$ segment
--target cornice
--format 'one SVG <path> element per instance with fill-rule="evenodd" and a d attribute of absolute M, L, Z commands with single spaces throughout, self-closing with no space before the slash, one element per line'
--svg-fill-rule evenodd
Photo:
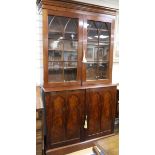
<path fill-rule="evenodd" d="M 56 0 L 37 0 L 36 4 L 38 5 L 38 9 L 45 8 L 43 7 L 48 5 L 49 6 L 63 7 L 71 9 L 74 9 L 72 8 L 79 10 L 92 12 L 101 13 L 106 13 L 110 14 L 115 15 L 118 10 L 119 9 L 113 8 L 102 6 L 86 3 L 81 2 L 73 0 L 58 0 L 60 1 Z"/>

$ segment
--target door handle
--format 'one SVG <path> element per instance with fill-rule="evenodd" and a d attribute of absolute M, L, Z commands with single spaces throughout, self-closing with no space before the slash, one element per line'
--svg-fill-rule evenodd
<path fill-rule="evenodd" d="M 84 126 L 85 129 L 87 129 L 87 114 L 86 116 Z"/>

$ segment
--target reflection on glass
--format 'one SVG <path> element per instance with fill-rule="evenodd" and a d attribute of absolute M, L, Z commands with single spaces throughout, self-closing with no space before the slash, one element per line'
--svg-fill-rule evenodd
<path fill-rule="evenodd" d="M 57 16 L 48 16 L 48 61 L 49 63 L 48 68 L 49 74 L 48 78 L 49 82 L 62 82 L 73 81 L 77 80 L 77 65 L 78 51 L 77 53 L 78 45 L 78 19 L 71 18 L 67 17 Z"/>
<path fill-rule="evenodd" d="M 97 78 L 100 79 L 104 79 L 108 78 L 108 74 L 107 70 L 108 72 L 108 67 L 107 63 L 99 63 L 98 65 L 98 69 Z"/>
<path fill-rule="evenodd" d="M 87 64 L 86 65 L 86 79 L 89 80 L 91 80 L 104 79 L 108 78 L 108 73 L 107 71 L 108 67 L 107 63 L 89 63 Z"/>
<path fill-rule="evenodd" d="M 64 54 L 64 61 L 77 61 L 77 52 L 74 51 L 72 52 L 65 51 Z"/>
<path fill-rule="evenodd" d="M 62 51 L 52 50 L 53 51 L 49 51 L 48 56 L 48 60 L 51 61 L 61 61 L 62 59 Z"/>
<path fill-rule="evenodd" d="M 64 69 L 64 80 L 67 81 L 76 81 L 77 75 L 77 62 L 66 62 L 64 66 L 65 66 Z"/>
<path fill-rule="evenodd" d="M 94 47 L 88 46 L 90 47 L 87 47 L 86 57 L 87 61 L 94 61 Z"/>
<path fill-rule="evenodd" d="M 88 63 L 90 64 L 86 64 L 86 79 L 89 80 L 96 80 L 96 74 L 97 76 L 96 70 L 97 72 L 96 68 L 97 70 L 97 64 L 95 63 Z"/>
<path fill-rule="evenodd" d="M 64 51 L 77 51 L 77 41 L 72 41 L 64 40 Z"/>
<path fill-rule="evenodd" d="M 48 80 L 52 82 L 58 82 L 63 81 L 63 66 L 62 62 L 49 62 L 48 65 Z"/>
<path fill-rule="evenodd" d="M 94 60 L 97 61 L 108 61 L 108 47 L 104 47 L 102 48 L 95 48 L 94 51 Z"/>
<path fill-rule="evenodd" d="M 49 50 L 61 50 L 62 52 L 63 48 L 63 43 L 60 39 L 59 41 L 57 40 L 49 39 Z"/>
<path fill-rule="evenodd" d="M 103 22 L 88 20 L 87 23 L 87 47 L 86 58 L 89 63 L 86 66 L 86 80 L 93 80 L 106 79 L 108 78 L 108 74 L 109 52 L 109 47 L 110 33 L 111 25 L 112 24 Z"/>

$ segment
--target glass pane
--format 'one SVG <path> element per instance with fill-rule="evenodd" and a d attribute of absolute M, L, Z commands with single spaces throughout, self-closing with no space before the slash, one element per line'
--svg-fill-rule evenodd
<path fill-rule="evenodd" d="M 52 50 L 53 51 L 49 51 L 48 56 L 48 60 L 51 61 L 61 61 L 62 59 L 62 51 Z"/>
<path fill-rule="evenodd" d="M 76 81 L 77 77 L 77 62 L 67 62 L 63 64 L 65 64 L 64 67 L 65 65 L 64 70 L 64 77 L 65 81 Z"/>
<path fill-rule="evenodd" d="M 77 53 L 78 45 L 78 19 L 71 18 L 67 17 L 57 16 L 48 16 L 48 25 L 49 29 L 48 34 L 48 60 L 49 64 L 48 67 L 49 73 L 48 77 L 49 82 L 62 82 L 73 81 L 77 80 L 77 65 L 78 51 Z"/>
<path fill-rule="evenodd" d="M 64 51 L 77 51 L 77 47 L 78 45 L 77 41 L 71 41 L 65 40 L 64 43 Z"/>
<path fill-rule="evenodd" d="M 70 52 L 66 51 L 64 53 L 64 61 L 77 61 L 77 52 L 75 51 Z"/>
<path fill-rule="evenodd" d="M 94 60 L 97 61 L 104 61 L 104 62 L 108 61 L 108 47 L 104 46 L 101 48 L 97 48 L 97 46 L 94 50 Z"/>
<path fill-rule="evenodd" d="M 61 51 L 59 50 L 63 51 L 63 42 L 59 40 L 60 41 L 57 40 L 49 39 L 49 48 L 48 46 L 49 50 L 58 50 Z"/>
<path fill-rule="evenodd" d="M 86 80 L 92 80 L 107 79 L 108 77 L 108 72 L 109 56 L 110 34 L 111 24 L 109 23 L 102 22 L 98 21 L 94 21 L 88 20 L 87 23 L 87 47 L 86 58 L 89 63 L 86 66 Z"/>
<path fill-rule="evenodd" d="M 51 82 L 60 82 L 64 80 L 63 75 L 63 63 L 61 62 L 48 62 L 48 81 Z"/>
<path fill-rule="evenodd" d="M 64 30 L 64 28 L 66 24 L 67 23 L 69 18 L 68 17 L 54 16 L 48 16 L 49 30 L 49 32 L 63 32 Z"/>
<path fill-rule="evenodd" d="M 88 46 L 87 48 L 86 57 L 87 61 L 94 61 L 94 51 L 95 47 L 91 46 Z"/>
<path fill-rule="evenodd" d="M 98 45 L 98 33 L 97 28 L 95 22 L 96 21 L 88 21 L 87 28 L 87 46 L 86 57 L 87 61 L 94 61 L 94 50 Z"/>
<path fill-rule="evenodd" d="M 77 30 L 78 26 L 78 20 L 73 18 L 68 18 L 68 20 L 66 26 L 66 31 L 67 33 L 76 34 L 78 29 Z M 75 38 L 75 37 L 74 36 L 74 38 Z M 76 37 L 76 39 L 77 39 L 77 38 Z"/>
<path fill-rule="evenodd" d="M 100 79 L 107 79 L 108 77 L 108 64 L 106 63 L 99 63 L 98 65 L 98 69 L 97 78 Z"/>
<path fill-rule="evenodd" d="M 90 63 L 86 64 L 86 79 L 89 80 L 96 80 L 97 76 L 97 64 L 95 63 Z"/>

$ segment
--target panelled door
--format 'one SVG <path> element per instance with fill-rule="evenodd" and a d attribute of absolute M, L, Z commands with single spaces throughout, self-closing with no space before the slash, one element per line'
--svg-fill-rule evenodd
<path fill-rule="evenodd" d="M 52 148 L 50 147 L 61 145 L 61 143 L 65 141 L 65 127 L 66 119 L 65 121 L 66 112 L 66 108 L 65 110 L 66 104 L 66 93 L 64 92 L 54 92 L 46 94 L 45 101 L 46 99 L 46 120 L 47 138 L 46 140 L 47 148 Z"/>
<path fill-rule="evenodd" d="M 90 89 L 86 90 L 86 94 L 87 112 L 87 119 L 86 138 L 88 139 L 93 138 L 111 133 L 113 132 L 113 127 L 114 129 L 113 123 L 114 125 L 114 119 L 116 99 L 116 88 L 114 87 L 106 87 L 108 88 L 104 88 Z"/>
<path fill-rule="evenodd" d="M 80 137 L 83 131 L 84 113 L 85 94 L 85 90 L 76 90 L 74 91 L 70 91 L 54 92 L 46 94 L 45 101 L 46 99 L 46 117 L 47 137 L 47 147 L 50 148 L 61 146 L 68 144 L 73 144 L 71 143 L 79 142 L 81 137 Z"/>

